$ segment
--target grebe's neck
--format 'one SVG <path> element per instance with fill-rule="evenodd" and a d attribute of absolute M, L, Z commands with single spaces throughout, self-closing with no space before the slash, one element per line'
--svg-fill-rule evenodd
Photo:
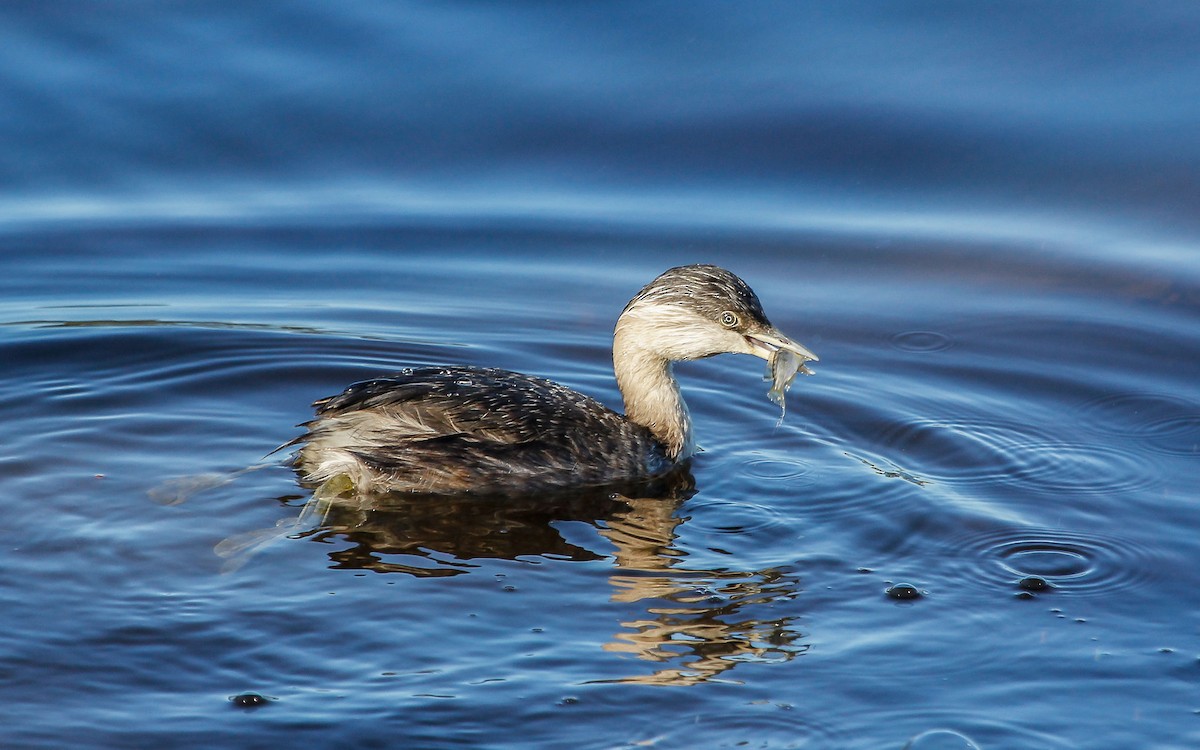
<path fill-rule="evenodd" d="M 683 460 L 694 453 L 690 415 L 673 374 L 671 361 L 643 344 L 650 332 L 642 329 L 648 327 L 641 318 L 625 314 L 618 321 L 614 337 L 613 357 L 616 379 L 624 400 L 626 417 L 632 422 L 645 426 L 666 448 L 668 457 L 674 460 Z"/>

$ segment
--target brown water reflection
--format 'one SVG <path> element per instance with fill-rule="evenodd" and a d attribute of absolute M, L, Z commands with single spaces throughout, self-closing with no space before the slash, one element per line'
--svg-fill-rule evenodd
<path fill-rule="evenodd" d="M 714 570 L 686 567 L 687 555 L 675 545 L 685 518 L 678 509 L 697 490 L 687 468 L 654 483 L 622 487 L 593 488 L 567 493 L 498 497 L 342 496 L 319 509 L 311 499 L 299 516 L 273 528 L 240 535 L 222 542 L 216 551 L 240 565 L 259 547 L 284 536 L 338 544 L 329 555 L 335 568 L 436 577 L 460 575 L 481 567 L 483 560 L 513 560 L 535 556 L 552 560 L 612 562 L 610 602 L 642 605 L 633 617 L 624 617 L 604 650 L 664 665 L 652 673 L 619 678 L 620 682 L 681 685 L 712 680 L 740 663 L 786 661 L 809 648 L 789 617 L 770 617 L 776 603 L 798 595 L 799 579 L 781 570 Z M 598 550 L 565 538 L 554 524 L 574 521 L 591 525 L 610 546 L 597 543 Z"/>
<path fill-rule="evenodd" d="M 646 602 L 645 616 L 620 622 L 621 628 L 604 650 L 635 655 L 641 659 L 670 665 L 653 673 L 622 678 L 621 682 L 681 685 L 709 681 L 743 661 L 785 661 L 808 649 L 790 617 L 767 619 L 747 616 L 797 595 L 799 580 L 778 570 L 749 571 L 705 570 L 682 567 L 685 556 L 672 545 L 683 520 L 676 512 L 680 498 L 637 497 L 624 499 L 629 507 L 610 518 L 599 532 L 617 548 L 613 559 L 617 572 L 609 577 L 614 602 Z"/>

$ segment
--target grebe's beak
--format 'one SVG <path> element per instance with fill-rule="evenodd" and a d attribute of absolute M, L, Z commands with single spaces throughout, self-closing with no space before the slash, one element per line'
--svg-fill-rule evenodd
<path fill-rule="evenodd" d="M 774 353 L 779 350 L 789 351 L 808 361 L 819 361 L 818 356 L 799 343 L 789 338 L 773 327 L 757 332 L 750 332 L 745 334 L 745 338 L 749 346 L 751 353 L 765 360 L 770 361 Z"/>

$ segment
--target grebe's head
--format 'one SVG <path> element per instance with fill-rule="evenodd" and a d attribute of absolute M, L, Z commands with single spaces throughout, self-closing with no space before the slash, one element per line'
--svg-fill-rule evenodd
<path fill-rule="evenodd" d="M 749 353 L 769 361 L 774 352 L 781 349 L 793 352 L 804 360 L 817 361 L 816 355 L 775 328 L 767 318 L 755 293 L 744 281 L 729 271 L 714 265 L 688 265 L 669 269 L 647 285 L 627 304 L 617 323 L 617 336 L 636 339 L 636 345 L 669 360 L 690 360 L 726 353 Z"/>

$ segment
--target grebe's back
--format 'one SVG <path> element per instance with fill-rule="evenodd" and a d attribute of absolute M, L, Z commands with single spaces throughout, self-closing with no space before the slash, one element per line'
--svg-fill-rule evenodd
<path fill-rule="evenodd" d="M 344 474 L 359 492 L 396 491 L 447 493 L 472 491 L 497 492 L 580 485 L 596 485 L 658 476 L 674 465 L 648 428 L 629 421 L 596 400 L 551 381 L 501 369 L 428 367 L 407 369 L 396 375 L 354 383 L 344 393 L 315 402 L 317 419 L 311 421 L 296 463 L 308 482 L 319 483 Z"/>

